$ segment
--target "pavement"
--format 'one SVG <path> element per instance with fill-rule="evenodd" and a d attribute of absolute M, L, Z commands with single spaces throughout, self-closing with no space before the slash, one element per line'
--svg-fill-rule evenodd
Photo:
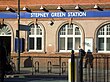
<path fill-rule="evenodd" d="M 66 75 L 60 75 L 56 74 L 58 75 L 52 74 L 33 74 L 33 75 L 30 73 L 31 74 L 27 73 L 29 74 L 20 73 L 17 73 L 13 74 L 9 74 L 4 77 L 7 78 L 50 78 L 63 79 L 67 79 L 69 77 Z"/>
<path fill-rule="evenodd" d="M 49 79 L 44 79 L 46 80 L 42 79 L 38 80 L 37 78 L 37 80 L 32 78 L 30 79 L 31 78 L 27 79 L 23 79 L 19 78 L 20 79 L 16 78 L 8 78 L 7 80 L 6 78 L 4 82 L 69 82 L 66 80 L 61 80 Z"/>
<path fill-rule="evenodd" d="M 25 74 L 20 73 L 22 74 L 19 73 L 14 74 L 6 75 L 5 80 L 5 82 L 67 82 L 67 75 L 54 75 L 50 74 L 46 75 L 39 75 Z"/>

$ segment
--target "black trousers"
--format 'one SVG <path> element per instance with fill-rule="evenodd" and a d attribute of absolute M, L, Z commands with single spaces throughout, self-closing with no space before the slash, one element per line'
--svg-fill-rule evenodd
<path fill-rule="evenodd" d="M 5 70 L 4 69 L 0 69 L 0 82 L 4 82 L 5 72 Z"/>

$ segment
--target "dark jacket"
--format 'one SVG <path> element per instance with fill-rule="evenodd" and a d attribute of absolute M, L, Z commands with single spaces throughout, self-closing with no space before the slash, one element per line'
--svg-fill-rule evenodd
<path fill-rule="evenodd" d="M 4 69 L 8 60 L 7 59 L 7 54 L 6 49 L 2 44 L 0 47 L 0 70 L 6 70 Z"/>
<path fill-rule="evenodd" d="M 94 58 L 92 54 L 92 52 L 87 52 L 87 54 L 85 58 L 87 60 L 92 61 Z"/>
<path fill-rule="evenodd" d="M 84 57 L 86 52 L 82 49 L 79 49 L 79 55 L 80 57 Z"/>

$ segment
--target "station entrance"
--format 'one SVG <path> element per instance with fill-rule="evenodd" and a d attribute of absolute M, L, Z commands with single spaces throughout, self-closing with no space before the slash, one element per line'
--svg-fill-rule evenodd
<path fill-rule="evenodd" d="M 0 40 L 2 40 L 3 42 L 4 47 L 5 46 L 7 51 L 7 55 L 10 56 L 11 50 L 11 36 L 0 36 Z M 1 42 L 2 41 L 0 41 L 0 42 Z"/>

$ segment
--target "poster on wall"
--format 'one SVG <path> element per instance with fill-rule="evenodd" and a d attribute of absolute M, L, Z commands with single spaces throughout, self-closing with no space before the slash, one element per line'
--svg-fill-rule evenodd
<path fill-rule="evenodd" d="M 89 49 L 92 53 L 93 51 L 93 38 L 85 38 L 85 51 L 87 52 Z"/>

